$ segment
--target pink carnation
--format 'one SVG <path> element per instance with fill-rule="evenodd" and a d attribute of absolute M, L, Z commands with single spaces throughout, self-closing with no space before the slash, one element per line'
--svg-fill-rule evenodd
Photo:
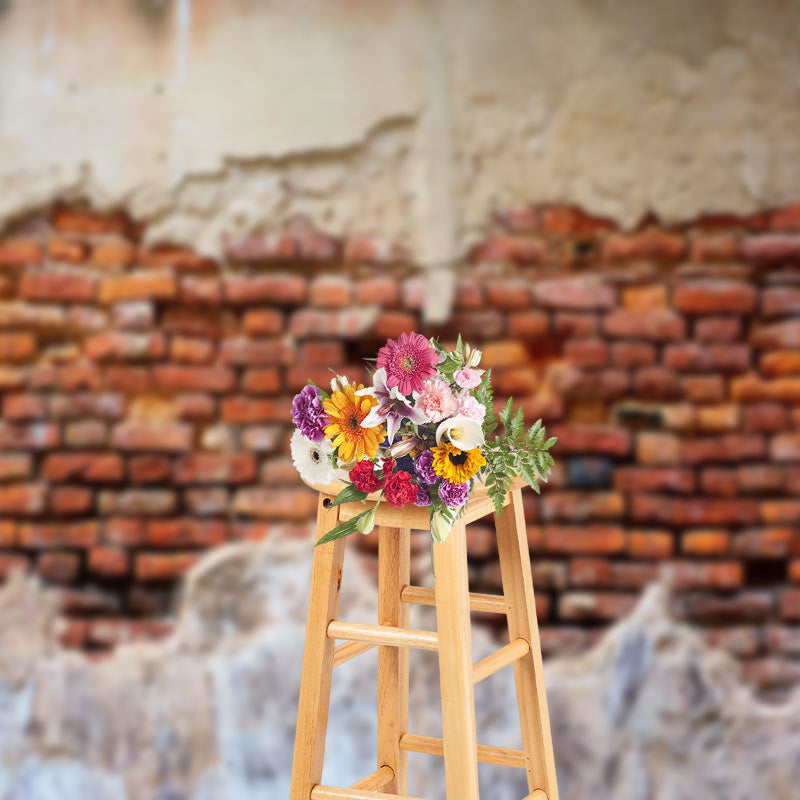
<path fill-rule="evenodd" d="M 475 420 L 482 423 L 486 414 L 486 407 L 467 391 L 459 393 L 458 400 L 458 413 L 462 416 Z"/>
<path fill-rule="evenodd" d="M 480 370 L 468 367 L 464 367 L 454 373 L 454 379 L 456 384 L 463 389 L 470 389 L 479 387 L 484 370 Z"/>
<path fill-rule="evenodd" d="M 431 422 L 439 422 L 456 414 L 458 410 L 458 403 L 447 381 L 440 378 L 433 378 L 425 381 L 422 391 L 417 399 L 415 407 L 421 410 Z"/>
<path fill-rule="evenodd" d="M 409 395 L 413 391 L 422 391 L 424 379 L 434 376 L 439 355 L 422 334 L 413 333 L 402 333 L 396 340 L 388 339 L 386 343 L 378 352 L 376 363 L 378 369 L 385 368 L 387 377 L 386 383 L 389 388 L 397 387 L 400 394 Z"/>

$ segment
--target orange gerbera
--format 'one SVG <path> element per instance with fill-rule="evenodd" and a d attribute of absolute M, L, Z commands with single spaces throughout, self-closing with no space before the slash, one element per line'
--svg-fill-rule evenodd
<path fill-rule="evenodd" d="M 338 449 L 339 460 L 346 463 L 366 457 L 372 460 L 375 456 L 377 448 L 385 435 L 383 424 L 370 428 L 365 428 L 360 425 L 378 401 L 373 396 L 356 396 L 355 392 L 364 389 L 363 385 L 351 385 L 344 386 L 343 390 L 333 392 L 330 397 L 323 401 L 323 408 L 331 420 L 324 430 L 326 438 L 331 439 L 333 447 Z"/>

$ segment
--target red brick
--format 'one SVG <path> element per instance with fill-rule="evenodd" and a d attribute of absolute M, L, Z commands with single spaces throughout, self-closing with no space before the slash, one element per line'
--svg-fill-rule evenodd
<path fill-rule="evenodd" d="M 683 460 L 689 464 L 696 464 L 718 462 L 737 462 L 749 459 L 756 459 L 763 458 L 766 452 L 764 437 L 754 434 L 734 434 L 714 437 L 708 437 L 686 440 L 683 444 Z"/>
<path fill-rule="evenodd" d="M 764 620 L 772 615 L 774 608 L 773 597 L 771 593 L 759 591 L 744 591 L 731 595 L 725 596 L 703 593 L 690 594 L 682 597 L 683 615 L 695 622 L 725 623 L 734 622 L 738 624 L 747 621 L 756 622 Z"/>
<path fill-rule="evenodd" d="M 772 439 L 770 446 L 770 457 L 775 461 L 783 462 L 792 461 L 800 461 L 800 433 L 784 433 L 776 436 Z"/>
<path fill-rule="evenodd" d="M 695 338 L 703 342 L 733 342 L 742 336 L 742 323 L 740 317 L 709 316 L 698 318 L 695 323 Z"/>
<path fill-rule="evenodd" d="M 705 468 L 701 474 L 701 488 L 704 494 L 715 495 L 736 496 L 738 489 L 738 483 L 737 474 L 734 469 L 724 468 Z"/>
<path fill-rule="evenodd" d="M 344 241 L 342 256 L 346 263 L 377 262 L 388 261 L 393 254 L 389 252 L 387 248 L 372 240 L 362 237 L 349 237 Z"/>
<path fill-rule="evenodd" d="M 117 425 L 114 429 L 112 435 L 113 447 L 128 451 L 145 450 L 173 452 L 188 451 L 192 445 L 192 427 L 186 424 L 166 422 L 161 423 L 127 422 Z"/>
<path fill-rule="evenodd" d="M 175 519 L 154 520 L 147 523 L 146 544 L 151 547 L 167 548 L 188 547 L 192 546 L 207 547 L 216 546 L 225 542 L 228 538 L 228 524 L 221 520 L 198 520 L 189 518 Z"/>
<path fill-rule="evenodd" d="M 800 236 L 791 234 L 777 233 L 746 237 L 740 244 L 740 254 L 746 260 L 758 263 L 765 263 L 792 262 L 800 260 Z"/>
<path fill-rule="evenodd" d="M 800 348 L 800 319 L 791 319 L 785 321 L 756 328 L 751 336 L 751 340 L 755 346 L 764 349 L 793 349 Z"/>
<path fill-rule="evenodd" d="M 739 282 L 719 280 L 704 280 L 678 284 L 674 290 L 674 303 L 676 308 L 684 313 L 697 314 L 739 313 L 744 314 L 750 313 L 755 309 L 757 296 L 756 289 L 751 285 Z"/>
<path fill-rule="evenodd" d="M 536 301 L 545 307 L 560 310 L 583 311 L 599 309 L 610 309 L 615 305 L 616 297 L 613 287 L 596 279 L 586 278 L 566 278 L 540 281 L 533 286 L 533 294 Z"/>
<path fill-rule="evenodd" d="M 128 393 L 138 393 L 147 391 L 151 387 L 150 370 L 146 367 L 114 366 L 109 366 L 105 372 L 106 380 L 109 388 L 116 391 L 120 391 Z"/>
<path fill-rule="evenodd" d="M 21 278 L 19 288 L 20 297 L 27 300 L 66 302 L 89 302 L 95 299 L 97 285 L 94 276 L 87 272 L 63 269 L 48 269 L 44 270 L 26 272 Z"/>
<path fill-rule="evenodd" d="M 232 510 L 236 513 L 249 517 L 269 519 L 280 519 L 307 520 L 313 516 L 317 501 L 315 494 L 303 489 L 285 489 L 280 492 L 264 487 L 251 487 L 238 490 L 233 499 Z"/>
<path fill-rule="evenodd" d="M 520 368 L 498 369 L 493 374 L 493 382 L 495 391 L 504 396 L 513 395 L 519 396 L 533 393 L 538 387 L 541 381 L 538 371 L 530 367 L 518 367 Z"/>
<path fill-rule="evenodd" d="M 94 360 L 149 360 L 164 357 L 166 350 L 166 341 L 164 335 L 160 332 L 136 333 L 109 331 L 89 337 L 85 343 L 85 350 L 88 357 Z"/>
<path fill-rule="evenodd" d="M 124 473 L 122 458 L 118 454 L 98 453 L 51 453 L 45 458 L 42 469 L 42 474 L 47 480 L 57 482 L 76 480 L 94 483 L 116 482 L 122 480 Z"/>
<path fill-rule="evenodd" d="M 172 365 L 165 364 L 154 367 L 153 372 L 153 383 L 157 388 L 167 391 L 194 391 L 218 393 L 227 393 L 235 388 L 236 376 L 232 369 L 220 366 L 201 367 Z"/>
<path fill-rule="evenodd" d="M 646 366 L 654 364 L 656 360 L 656 350 L 653 345 L 645 342 L 623 341 L 613 343 L 611 349 L 611 362 L 616 365 L 623 367 L 627 367 Z"/>
<path fill-rule="evenodd" d="M 0 421 L 0 450 L 45 450 L 57 446 L 60 439 L 58 427 L 48 423 L 15 424 Z"/>
<path fill-rule="evenodd" d="M 676 398 L 681 395 L 681 383 L 677 374 L 671 369 L 659 366 L 651 366 L 638 369 L 634 375 L 634 391 L 638 397 L 663 400 Z"/>
<path fill-rule="evenodd" d="M 800 374 L 800 351 L 787 350 L 785 351 L 772 351 L 766 352 L 761 355 L 759 366 L 762 373 L 770 376 L 777 375 L 796 375 Z"/>
<path fill-rule="evenodd" d="M 282 312 L 275 309 L 253 309 L 246 312 L 243 319 L 243 327 L 245 332 L 251 335 L 260 336 L 275 336 L 283 332 L 284 326 L 284 317 Z"/>
<path fill-rule="evenodd" d="M 603 320 L 603 329 L 608 336 L 637 339 L 650 339 L 660 341 L 678 340 L 685 337 L 686 327 L 684 318 L 671 311 L 638 312 L 623 310 L 619 310 L 606 315 Z"/>
<path fill-rule="evenodd" d="M 586 314 L 574 312 L 559 312 L 554 315 L 553 322 L 553 332 L 561 339 L 570 337 L 579 338 L 587 338 L 596 336 L 599 328 L 597 315 L 588 313 Z M 514 333 L 514 314 L 509 319 L 509 332 Z M 524 332 L 517 334 L 524 338 Z M 529 312 L 533 314 L 538 312 Z"/>
<path fill-rule="evenodd" d="M 179 295 L 181 302 L 190 305 L 198 305 L 210 307 L 220 306 L 222 299 L 222 284 L 218 278 L 193 275 L 188 275 L 180 277 L 179 286 Z"/>
<path fill-rule="evenodd" d="M 711 526 L 733 524 L 753 524 L 758 517 L 757 504 L 752 500 L 741 499 L 692 498 L 676 500 L 674 506 L 675 520 L 678 524 L 689 525 Z"/>
<path fill-rule="evenodd" d="M 225 363 L 237 365 L 275 365 L 292 363 L 295 357 L 293 347 L 284 339 L 277 338 L 269 339 L 252 339 L 245 337 L 238 337 L 222 340 L 220 352 L 220 359 Z"/>
<path fill-rule="evenodd" d="M 542 527 L 542 537 L 541 548 L 546 551 L 552 553 L 621 553 L 625 551 L 627 542 L 625 530 L 621 526 L 613 525 L 590 524 L 579 526 L 561 526 L 549 525 Z"/>
<path fill-rule="evenodd" d="M 133 484 L 163 483 L 168 481 L 172 472 L 172 463 L 166 456 L 144 455 L 131 458 L 128 464 L 128 473 L 129 479 Z"/>
<path fill-rule="evenodd" d="M 669 531 L 633 529 L 628 532 L 628 552 L 633 558 L 662 559 L 670 556 L 673 551 L 673 536 Z"/>
<path fill-rule="evenodd" d="M 486 301 L 491 307 L 509 310 L 527 309 L 531 304 L 531 287 L 527 281 L 515 279 L 506 279 L 501 281 L 492 281 L 486 284 Z"/>
<path fill-rule="evenodd" d="M 31 455 L 26 453 L 0 453 L 0 482 L 25 479 L 32 475 L 33 467 L 33 461 Z"/>
<path fill-rule="evenodd" d="M 71 486 L 60 486 L 51 489 L 49 504 L 51 512 L 57 515 L 80 515 L 90 513 L 93 503 L 93 495 L 91 491 L 83 487 Z"/>
<path fill-rule="evenodd" d="M 788 574 L 789 580 L 795 583 L 800 583 L 800 559 L 794 559 L 789 564 L 789 570 Z"/>
<path fill-rule="evenodd" d="M 37 265 L 41 262 L 43 255 L 42 245 L 34 240 L 22 239 L 7 239 L 5 240 L 0 240 L 0 268 L 5 267 L 18 267 L 32 265 Z"/>
<path fill-rule="evenodd" d="M 137 580 L 144 582 L 156 582 L 171 581 L 179 577 L 190 569 L 199 558 L 199 554 L 195 552 L 184 552 L 167 554 L 141 553 L 135 556 L 135 575 Z"/>
<path fill-rule="evenodd" d="M 398 282 L 391 277 L 376 277 L 357 282 L 355 288 L 355 302 L 362 305 L 376 305 L 390 307 L 397 303 L 399 295 Z"/>
<path fill-rule="evenodd" d="M 177 295 L 177 284 L 174 276 L 168 272 L 158 271 L 139 271 L 109 277 L 102 281 L 99 296 L 100 302 L 107 304 L 133 300 L 171 300 Z"/>
<path fill-rule="evenodd" d="M 548 332 L 549 326 L 549 320 L 547 314 L 537 311 L 511 313 L 508 318 L 508 327 L 510 335 L 523 339 L 535 339 L 543 336 Z"/>
<path fill-rule="evenodd" d="M 173 512 L 176 507 L 176 494 L 172 490 L 149 488 L 145 489 L 137 488 L 130 488 L 119 491 L 101 491 L 98 496 L 98 505 L 100 513 L 106 515 L 159 516 Z"/>
<path fill-rule="evenodd" d="M 778 600 L 780 617 L 785 620 L 792 621 L 800 621 L 800 590 L 796 589 L 783 589 L 779 594 Z"/>
<path fill-rule="evenodd" d="M 552 430 L 551 434 L 557 437 L 556 452 L 560 454 L 573 453 L 581 453 L 604 454 L 621 457 L 628 455 L 631 449 L 631 437 L 628 431 L 619 428 L 592 425 L 584 426 L 567 426 L 559 425 Z"/>
<path fill-rule="evenodd" d="M 375 324 L 374 333 L 375 337 L 381 340 L 385 338 L 397 338 L 401 333 L 415 330 L 418 325 L 417 318 L 412 314 L 405 312 L 395 312 L 387 311 L 380 315 Z"/>
<path fill-rule="evenodd" d="M 636 439 L 636 460 L 642 464 L 651 465 L 670 465 L 679 463 L 681 452 L 679 439 L 672 434 L 656 432 L 640 432 Z"/>
<path fill-rule="evenodd" d="M 73 422 L 66 425 L 64 431 L 64 444 L 69 447 L 84 448 L 101 446 L 106 444 L 108 436 L 108 430 L 105 423 L 97 420 L 84 420 L 86 421 Z"/>
<path fill-rule="evenodd" d="M 130 569 L 129 554 L 125 549 L 105 546 L 92 548 L 88 555 L 88 568 L 91 573 L 108 578 L 115 578 L 127 575 Z"/>
<path fill-rule="evenodd" d="M 120 269 L 129 266 L 133 261 L 135 250 L 135 246 L 123 238 L 108 238 L 94 244 L 91 255 L 91 265 L 104 269 Z"/>
<path fill-rule="evenodd" d="M 0 363 L 5 362 L 20 362 L 29 360 L 35 355 L 37 347 L 36 337 L 33 334 L 25 332 L 18 333 L 0 333 Z"/>
<path fill-rule="evenodd" d="M 682 550 L 685 554 L 699 556 L 718 555 L 727 554 L 730 550 L 731 539 L 729 531 L 717 529 L 694 529 L 685 531 L 682 538 Z"/>
<path fill-rule="evenodd" d="M 3 415 L 6 419 L 17 420 L 24 420 L 41 418 L 46 415 L 45 400 L 44 396 L 36 394 L 24 393 L 17 393 L 15 394 L 7 394 L 3 401 Z"/>
<path fill-rule="evenodd" d="M 0 513 L 4 514 L 30 516 L 44 512 L 46 504 L 46 491 L 44 487 L 36 484 L 12 484 L 0 486 Z"/>
<path fill-rule="evenodd" d="M 21 546 L 28 549 L 59 548 L 69 548 L 86 549 L 92 546 L 98 541 L 99 531 L 99 526 L 96 521 L 66 522 L 50 523 L 32 523 L 21 526 L 19 534 Z"/>
<path fill-rule="evenodd" d="M 761 296 L 761 310 L 763 315 L 768 316 L 794 315 L 800 313 L 800 288 L 789 286 L 778 286 L 764 289 Z"/>
<path fill-rule="evenodd" d="M 629 594 L 586 592 L 570 592 L 561 595 L 559 599 L 559 614 L 562 619 L 575 621 L 582 620 L 611 620 L 620 618 L 630 613 L 636 604 L 637 598 L 636 594 Z"/>
<path fill-rule="evenodd" d="M 251 423 L 288 421 L 290 418 L 291 402 L 285 398 L 273 398 L 229 397 L 222 400 L 222 417 L 224 421 L 235 423 Z"/>
<path fill-rule="evenodd" d="M 616 519 L 623 516 L 625 508 L 625 501 L 621 493 L 611 491 L 601 492 L 583 492 L 555 491 L 551 489 L 541 497 L 541 519 L 546 520 L 555 520 L 578 521 L 593 519 Z"/>
<path fill-rule="evenodd" d="M 790 205 L 772 212 L 769 219 L 769 229 L 776 230 L 796 231 L 800 230 L 800 204 L 790 204 Z"/>
<path fill-rule="evenodd" d="M 30 564 L 28 560 L 25 556 L 12 554 L 0 554 L 0 579 L 6 579 L 13 574 L 26 574 L 30 568 Z"/>
<path fill-rule="evenodd" d="M 690 258 L 694 261 L 699 263 L 721 261 L 733 262 L 737 259 L 739 245 L 736 236 L 730 233 L 722 232 L 715 234 L 698 235 L 692 238 L 690 245 Z"/>
<path fill-rule="evenodd" d="M 276 450 L 281 441 L 284 437 L 284 429 L 279 426 L 274 425 L 270 426 L 251 426 L 242 431 L 242 445 L 245 449 L 257 452 L 270 452 Z M 272 480 L 265 478 L 266 483 L 272 483 Z M 294 483 L 294 479 L 283 483 Z"/>
<path fill-rule="evenodd" d="M 738 562 L 713 562 L 681 561 L 671 563 L 669 569 L 669 582 L 672 587 L 680 591 L 709 588 L 725 590 L 736 589 L 742 586 L 744 577 L 742 565 Z"/>
<path fill-rule="evenodd" d="M 785 558 L 798 550 L 798 532 L 792 527 L 771 527 L 745 530 L 738 534 L 735 541 L 735 551 L 738 555 L 750 558 Z"/>
<path fill-rule="evenodd" d="M 274 367 L 268 367 L 264 368 L 258 368 L 248 369 L 245 373 L 242 379 L 242 390 L 251 394 L 275 394 L 279 392 L 281 388 L 281 378 L 279 370 Z"/>
<path fill-rule="evenodd" d="M 87 210 L 71 208 L 61 208 L 56 211 L 53 218 L 53 226 L 59 232 L 78 235 L 91 235 L 114 234 L 125 235 L 129 233 L 131 226 L 124 214 L 116 213 L 102 214 Z"/>
<path fill-rule="evenodd" d="M 222 454 L 208 453 L 193 453 L 178 460 L 175 467 L 174 479 L 177 484 L 198 483 L 222 483 L 229 484 L 249 482 L 256 477 L 256 464 L 253 455 L 249 453 L 226 453 Z"/>
<path fill-rule="evenodd" d="M 189 489 L 184 492 L 184 503 L 187 513 L 193 516 L 220 516 L 228 513 L 229 503 L 228 489 L 220 487 L 204 487 L 200 488 Z"/>
<path fill-rule="evenodd" d="M 753 465 L 749 464 L 737 468 L 738 483 L 741 491 L 748 492 L 759 492 L 768 493 L 782 490 L 786 482 L 786 478 L 782 467 L 770 464 Z"/>
<path fill-rule="evenodd" d="M 750 364 L 751 349 L 745 344 L 702 344 L 691 342 L 685 342 L 678 344 L 671 344 L 666 346 L 664 352 L 664 363 L 675 369 L 685 371 L 707 371 L 716 370 L 737 372 L 747 370 Z"/>
<path fill-rule="evenodd" d="M 159 268 L 167 270 L 186 271 L 209 271 L 214 270 L 218 267 L 213 260 L 197 253 L 190 248 L 164 244 L 149 248 L 141 248 L 137 255 L 137 260 L 142 266 Z"/>
<path fill-rule="evenodd" d="M 800 403 L 800 378 L 782 378 L 769 381 L 763 380 L 757 375 L 751 373 L 732 380 L 730 386 L 731 397 L 736 400 L 759 403 L 763 401 L 772 401 L 788 403 Z"/>
<path fill-rule="evenodd" d="M 306 281 L 301 277 L 288 274 L 269 274 L 269 275 L 235 276 L 228 278 L 225 282 L 224 287 L 226 299 L 231 303 L 253 305 L 263 303 L 268 303 L 276 305 L 296 305 L 304 303 L 307 298 L 307 288 Z"/>
<path fill-rule="evenodd" d="M 735 404 L 719 404 L 711 406 L 706 405 L 697 408 L 696 421 L 697 430 L 701 433 L 722 432 L 741 429 L 741 411 L 739 406 Z"/>
<path fill-rule="evenodd" d="M 547 248 L 544 242 L 538 240 L 512 236 L 495 236 L 472 250 L 469 258 L 474 262 L 509 262 L 522 265 L 527 265 L 541 263 L 547 258 Z"/>
<path fill-rule="evenodd" d="M 340 308 L 348 306 L 352 300 L 353 291 L 350 281 L 346 278 L 335 275 L 321 275 L 311 281 L 309 298 L 311 305 L 326 308 Z"/>
<path fill-rule="evenodd" d="M 566 342 L 564 349 L 564 355 L 567 360 L 578 367 L 596 367 L 605 366 L 609 361 L 609 345 L 603 340 L 576 339 Z"/>
<path fill-rule="evenodd" d="M 70 583 L 76 580 L 80 571 L 80 558 L 77 554 L 68 552 L 47 552 L 40 555 L 37 561 L 37 571 L 44 580 L 56 583 Z"/>
<path fill-rule="evenodd" d="M 800 500 L 791 499 L 781 500 L 775 500 L 763 501 L 760 506 L 760 516 L 762 521 L 767 524 L 791 524 L 800 523 Z"/>
<path fill-rule="evenodd" d="M 169 357 L 173 360 L 180 362 L 201 364 L 209 362 L 213 358 L 215 347 L 214 343 L 206 339 L 183 337 L 179 336 L 173 338 L 170 343 L 170 350 Z"/>
<path fill-rule="evenodd" d="M 682 378 L 682 382 L 683 393 L 686 398 L 694 403 L 710 403 L 721 402 L 725 396 L 725 385 L 721 376 L 717 375 L 694 375 Z"/>
<path fill-rule="evenodd" d="M 582 236 L 615 230 L 615 225 L 608 219 L 587 214 L 580 209 L 573 206 L 557 205 L 545 205 L 533 211 L 537 218 L 542 231 L 548 236 L 560 237 L 565 236 Z M 521 222 L 527 218 L 529 225 L 533 220 L 533 216 L 523 213 L 521 218 L 516 214 L 512 214 L 511 219 Z"/>
<path fill-rule="evenodd" d="M 679 468 L 622 466 L 616 469 L 614 475 L 614 486 L 619 491 L 640 492 L 667 491 L 682 493 L 690 493 L 695 490 L 695 480 L 694 473 L 688 469 Z"/>
<path fill-rule="evenodd" d="M 82 263 L 87 260 L 88 252 L 88 245 L 80 241 L 63 238 L 55 238 L 48 241 L 47 253 L 50 260 L 73 264 Z"/>
<path fill-rule="evenodd" d="M 662 284 L 654 284 L 656 285 L 635 286 L 627 287 L 622 290 L 622 307 L 628 310 L 638 312 L 645 312 L 667 308 L 668 303 L 667 298 L 667 287 Z"/>
<path fill-rule="evenodd" d="M 649 228 L 633 234 L 612 234 L 605 241 L 603 249 L 603 257 L 606 261 L 615 262 L 630 260 L 676 261 L 686 256 L 686 244 L 682 236 L 657 228 Z"/>

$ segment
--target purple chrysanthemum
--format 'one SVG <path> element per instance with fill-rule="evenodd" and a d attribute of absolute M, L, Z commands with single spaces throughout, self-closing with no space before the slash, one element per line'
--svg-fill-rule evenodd
<path fill-rule="evenodd" d="M 433 452 L 430 450 L 424 450 L 415 460 L 414 465 L 414 469 L 420 480 L 429 485 L 433 484 L 439 479 L 433 469 Z"/>
<path fill-rule="evenodd" d="M 431 505 L 431 499 L 429 493 L 428 488 L 422 485 L 418 485 L 417 490 L 417 496 L 414 502 L 415 505 L 421 507 L 426 507 Z"/>
<path fill-rule="evenodd" d="M 459 483 L 453 483 L 443 479 L 438 488 L 438 492 L 441 499 L 448 508 L 458 508 L 464 505 L 467 500 L 470 490 L 470 486 L 469 482 Z"/>
<path fill-rule="evenodd" d="M 319 388 L 309 384 L 304 387 L 294 398 L 292 406 L 292 418 L 297 428 L 311 441 L 318 442 L 324 438 L 324 427 L 330 423 L 329 418 L 322 407 L 321 392 Z"/>

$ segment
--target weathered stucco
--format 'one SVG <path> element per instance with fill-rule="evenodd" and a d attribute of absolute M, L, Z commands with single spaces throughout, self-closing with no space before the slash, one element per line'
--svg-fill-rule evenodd
<path fill-rule="evenodd" d="M 149 0 L 98 5 L 82 0 L 4 0 L 0 10 L 0 220 L 62 195 L 87 197 L 100 206 L 124 204 L 150 223 L 153 237 L 192 241 L 213 253 L 222 235 L 271 230 L 300 213 L 334 234 L 361 234 L 405 245 L 422 264 L 447 264 L 485 223 L 493 207 L 515 202 L 566 201 L 632 225 L 650 210 L 673 222 L 707 211 L 744 212 L 796 200 L 800 169 L 798 78 L 800 74 L 800 3 L 733 0 L 711 4 L 670 0 L 642 4 L 629 0 L 504 1 L 344 2 Z"/>

